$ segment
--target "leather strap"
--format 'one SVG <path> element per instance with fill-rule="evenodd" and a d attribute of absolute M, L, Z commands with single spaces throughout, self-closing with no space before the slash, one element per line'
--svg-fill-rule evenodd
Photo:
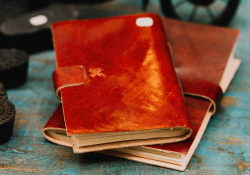
<path fill-rule="evenodd" d="M 195 79 L 185 79 L 185 83 L 182 84 L 183 92 L 187 95 L 198 96 L 196 97 L 204 98 L 212 102 L 213 106 L 212 111 L 214 114 L 216 110 L 216 105 L 221 99 L 223 95 L 223 94 L 222 90 L 220 86 L 216 84 L 205 80 Z"/>
<path fill-rule="evenodd" d="M 54 70 L 53 74 L 54 86 L 56 94 L 56 96 L 60 101 L 61 99 L 61 94 L 60 92 L 62 88 L 65 88 L 74 86 L 78 86 L 84 84 L 87 80 L 87 76 L 85 67 L 81 65 L 77 65 L 73 66 L 61 67 Z"/>

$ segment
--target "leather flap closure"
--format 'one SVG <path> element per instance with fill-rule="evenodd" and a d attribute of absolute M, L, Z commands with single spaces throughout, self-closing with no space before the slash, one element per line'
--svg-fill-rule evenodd
<path fill-rule="evenodd" d="M 184 81 L 188 83 L 183 83 L 182 86 L 183 90 L 186 95 L 198 96 L 199 97 L 204 98 L 212 102 L 213 105 L 212 110 L 213 114 L 215 113 L 216 109 L 216 105 L 221 99 L 223 95 L 223 94 L 222 90 L 220 86 L 216 84 L 205 80 L 195 79 L 190 79 L 186 78 Z"/>
<path fill-rule="evenodd" d="M 60 90 L 63 88 L 75 86 L 78 86 L 84 84 L 87 80 L 86 70 L 84 66 L 80 65 L 77 65 L 73 66 L 61 67 L 54 70 L 53 75 L 54 85 L 56 96 L 59 100 L 61 99 L 61 95 Z"/>

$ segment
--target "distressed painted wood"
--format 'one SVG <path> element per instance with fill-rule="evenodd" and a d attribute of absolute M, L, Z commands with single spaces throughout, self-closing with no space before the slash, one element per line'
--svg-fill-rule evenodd
<path fill-rule="evenodd" d="M 213 116 L 201 141 L 185 172 L 180 172 L 173 170 L 117 158 L 93 153 L 83 154 L 73 154 L 72 149 L 51 143 L 44 139 L 41 133 L 41 129 L 44 125 L 59 103 L 55 96 L 53 89 L 52 77 L 52 73 L 55 67 L 54 52 L 50 51 L 42 52 L 31 56 L 29 68 L 28 81 L 22 86 L 16 89 L 8 90 L 9 99 L 13 102 L 16 107 L 17 112 L 14 129 L 14 134 L 9 142 L 0 146 L 0 174 L 71 174 L 164 174 L 250 174 L 250 71 L 250 12 L 250 1 L 242 1 L 233 21 L 230 27 L 239 28 L 241 31 L 236 51 L 235 56 L 242 59 L 242 63 L 237 73 L 224 97 L 218 110 L 215 116 Z M 83 11 L 81 16 L 92 17 L 110 16 L 120 14 L 140 12 L 141 1 L 131 1 L 120 0 L 89 7 L 82 6 Z M 159 12 L 158 0 L 150 2 L 149 11 Z"/>

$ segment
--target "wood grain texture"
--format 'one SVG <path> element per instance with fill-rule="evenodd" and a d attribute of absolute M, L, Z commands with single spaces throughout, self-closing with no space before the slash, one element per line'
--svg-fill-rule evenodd
<path fill-rule="evenodd" d="M 30 61 L 28 79 L 26 83 L 18 88 L 7 91 L 9 98 L 16 107 L 17 113 L 14 128 L 14 134 L 10 141 L 5 144 L 0 145 L 0 174 L 57 174 L 61 175 L 66 174 L 139 174 L 205 174 L 250 174 L 250 77 L 250 37 L 249 33 L 250 25 L 250 13 L 246 13 L 250 10 L 250 1 L 242 1 L 230 27 L 238 28 L 241 32 L 235 54 L 237 58 L 241 59 L 242 63 L 225 96 L 215 116 L 213 116 L 200 143 L 185 172 L 180 172 L 150 165 L 92 153 L 82 154 L 74 154 L 71 148 L 60 146 L 49 142 L 41 135 L 41 129 L 44 125 L 59 103 L 54 94 L 52 79 L 52 73 L 55 68 L 54 52 L 50 51 L 42 52 L 31 56 Z M 141 1 L 131 1 L 119 0 L 88 7 L 82 6 L 83 11 L 81 15 L 87 17 L 97 17 L 140 12 Z M 148 11 L 159 12 L 159 8 L 158 1 L 150 1 L 150 6 Z"/>

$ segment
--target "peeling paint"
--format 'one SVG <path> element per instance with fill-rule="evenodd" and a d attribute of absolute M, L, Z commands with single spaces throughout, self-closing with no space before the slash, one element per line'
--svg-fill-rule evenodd
<path fill-rule="evenodd" d="M 224 96 L 221 101 L 220 104 L 220 105 L 224 107 L 231 106 L 236 106 L 237 104 L 237 98 L 235 97 L 230 97 Z"/>
<path fill-rule="evenodd" d="M 226 140 L 228 141 L 220 143 L 220 145 L 233 145 L 244 144 L 244 140 L 243 140 L 236 138 L 227 138 Z"/>
<path fill-rule="evenodd" d="M 19 151 L 15 149 L 11 149 L 14 151 L 12 152 L 21 153 L 25 153 L 20 151 Z"/>
<path fill-rule="evenodd" d="M 234 152 L 228 151 L 228 149 L 223 149 L 225 148 L 218 147 L 218 150 L 222 152 L 226 152 L 230 154 L 230 155 L 234 155 Z"/>
<path fill-rule="evenodd" d="M 0 164 L 0 169 L 6 169 L 19 170 L 17 171 L 24 170 L 30 172 L 37 172 L 37 169 L 33 168 L 28 168 L 17 166 L 19 167 L 13 166 L 8 165 Z"/>
<path fill-rule="evenodd" d="M 192 160 L 190 163 L 189 163 L 187 168 L 189 169 L 194 168 L 196 167 L 197 169 L 197 164 L 201 166 L 205 166 L 206 164 L 202 161 L 202 157 L 194 155 L 192 157 L 193 162 Z"/>
<path fill-rule="evenodd" d="M 246 169 L 249 171 L 249 175 L 250 173 L 249 169 L 250 171 L 250 164 L 246 163 L 247 162 L 243 160 L 239 160 L 238 165 L 237 163 L 238 170 L 240 174 L 243 174 L 245 169 Z"/>

